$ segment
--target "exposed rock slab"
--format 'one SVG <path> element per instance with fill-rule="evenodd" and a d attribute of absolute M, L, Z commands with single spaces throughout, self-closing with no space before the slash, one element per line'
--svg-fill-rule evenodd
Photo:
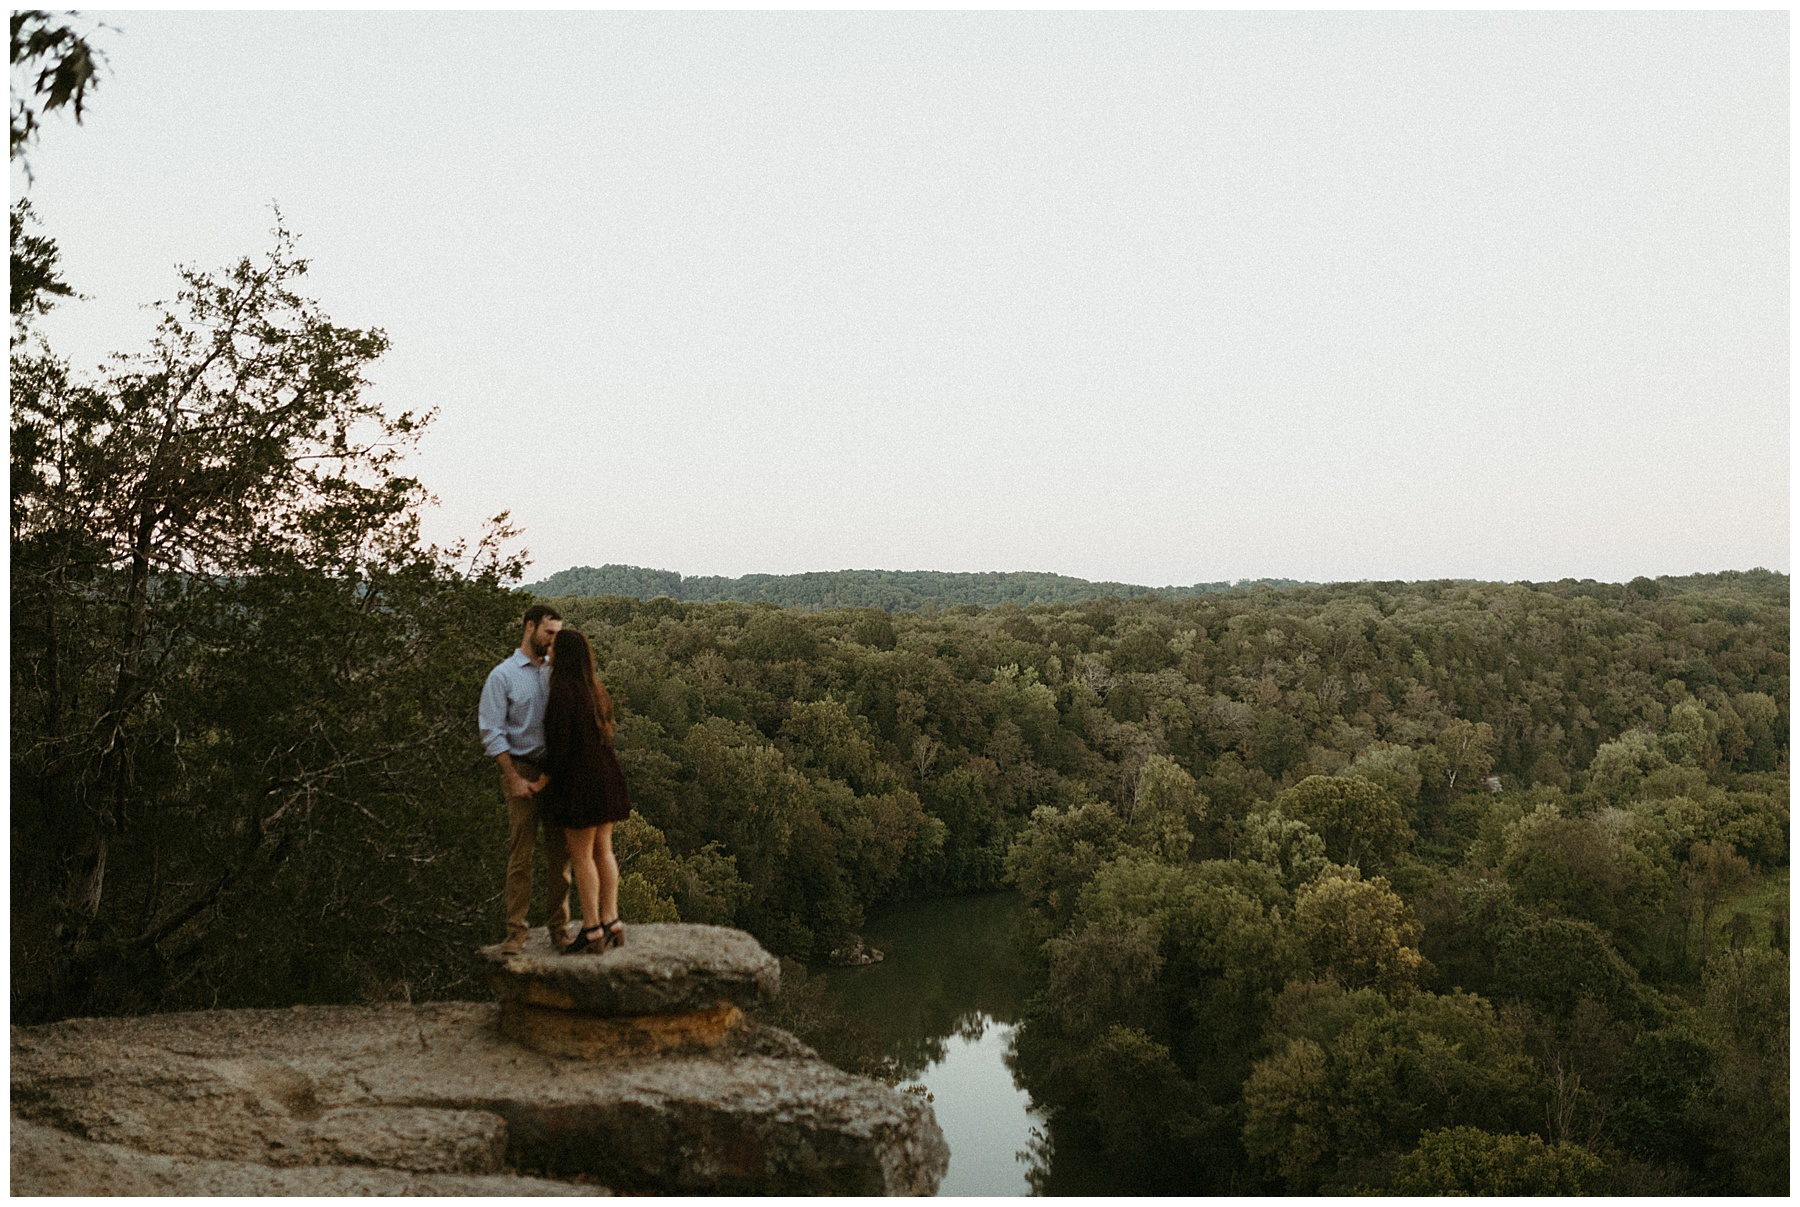
<path fill-rule="evenodd" d="M 524 951 L 508 956 L 497 944 L 479 949 L 477 957 L 503 1001 L 604 1016 L 672 1014 L 711 1009 L 720 1005 L 752 1006 L 779 991 L 779 964 L 754 938 L 740 930 L 703 924 L 630 924 L 625 944 L 598 954 L 563 955 L 552 948 L 545 929 L 531 931 Z"/>
<path fill-rule="evenodd" d="M 168 1196 L 172 1195 L 241 1196 L 299 1195 L 312 1196 L 440 1195 L 469 1196 L 603 1195 L 612 1193 L 600 1186 L 521 1176 L 416 1173 L 370 1166 L 314 1166 L 281 1168 L 248 1162 L 165 1155 L 80 1138 L 56 1129 L 15 1118 L 11 1122 L 11 1188 L 13 1195 L 95 1196 Z"/>
<path fill-rule="evenodd" d="M 827 955 L 828 962 L 835 966 L 846 967 L 866 966 L 883 961 L 885 957 L 883 952 L 867 944 L 861 937 L 857 936 L 849 943 L 842 947 L 833 950 Z"/>
<path fill-rule="evenodd" d="M 27 1120 L 106 1144 L 167 1156 L 309 1170 L 393 1165 L 417 1175 L 489 1176 L 505 1166 L 564 1176 L 586 1174 L 615 1189 L 689 1193 L 934 1193 L 948 1162 L 947 1148 L 927 1103 L 827 1065 L 786 1033 L 748 1023 L 735 1029 L 729 1042 L 703 1052 L 574 1062 L 522 1047 L 499 1034 L 497 1004 L 439 1003 L 413 1006 L 308 1007 L 86 1020 L 12 1030 L 13 1110 Z M 51 1193 L 22 1182 L 15 1169 L 14 1193 Z"/>

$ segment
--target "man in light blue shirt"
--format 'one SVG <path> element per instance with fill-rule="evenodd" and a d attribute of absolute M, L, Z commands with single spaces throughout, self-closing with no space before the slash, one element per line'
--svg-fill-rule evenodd
<path fill-rule="evenodd" d="M 543 720 L 549 691 L 550 648 L 562 624 L 560 614 L 548 605 L 536 604 L 525 611 L 523 636 L 519 648 L 490 672 L 481 695 L 477 718 L 484 750 L 499 763 L 502 791 L 509 813 L 509 850 L 504 892 L 504 905 L 507 934 L 501 949 L 511 955 L 523 950 L 528 932 L 526 918 L 531 896 L 532 860 L 540 819 L 536 796 L 545 745 Z M 547 924 L 552 945 L 560 950 L 568 941 L 570 863 L 562 828 L 546 820 L 543 825 L 545 853 L 550 875 Z"/>

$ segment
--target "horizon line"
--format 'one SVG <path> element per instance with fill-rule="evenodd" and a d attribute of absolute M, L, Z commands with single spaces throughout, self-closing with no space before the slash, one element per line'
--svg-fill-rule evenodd
<path fill-rule="evenodd" d="M 1617 581 L 1586 576 L 1565 575 L 1555 578 L 1487 578 L 1441 575 L 1418 578 L 1304 579 L 1284 575 L 1207 579 L 1158 585 L 1118 579 L 1091 579 L 1058 571 L 1030 569 L 969 571 L 923 568 L 893 569 L 877 567 L 847 567 L 839 569 L 779 572 L 749 571 L 739 574 L 693 574 L 665 568 L 624 563 L 604 563 L 600 565 L 571 565 L 543 575 L 533 583 L 520 583 L 526 590 L 564 573 L 582 570 L 616 569 L 671 575 L 683 580 L 710 579 L 736 581 L 754 577 L 773 578 L 800 578 L 805 576 L 862 573 L 893 574 L 933 574 L 975 576 L 1044 575 L 1092 585 L 1114 585 L 1148 590 L 1185 589 L 1198 586 L 1247 585 L 1276 582 L 1308 587 L 1392 583 L 1416 584 L 1438 582 L 1471 584 L 1488 583 L 1594 583 L 1623 586 L 1641 577 L 1650 581 L 1763 573 L 1787 578 L 1789 572 L 1758 565 L 1748 568 L 1727 567 L 1715 570 L 1696 570 L 1683 573 L 1641 574 Z"/>

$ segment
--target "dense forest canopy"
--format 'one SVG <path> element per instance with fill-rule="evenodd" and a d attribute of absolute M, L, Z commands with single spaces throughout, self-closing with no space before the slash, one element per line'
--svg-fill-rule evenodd
<path fill-rule="evenodd" d="M 905 614 L 613 598 L 556 601 L 595 642 L 623 715 L 620 744 L 644 822 L 630 868 L 639 909 L 746 926 L 784 956 L 814 959 L 852 934 L 868 905 L 892 897 L 1018 887 L 1042 990 L 1018 1042 L 1021 1075 L 1052 1116 L 1053 1141 L 1099 1180 L 1059 1187 L 1090 1192 L 1332 1191 L 1772 1190 L 1786 1181 L 1787 576 L 1759 571 L 1611 584 L 1374 584 Z"/>
<path fill-rule="evenodd" d="M 1154 588 L 1114 582 L 1095 582 L 1056 574 L 1028 572 L 961 573 L 933 571 L 850 570 L 782 575 L 752 574 L 739 577 L 685 576 L 673 571 L 609 564 L 599 567 L 580 566 L 560 571 L 526 589 L 547 597 L 621 595 L 646 600 L 661 596 L 684 602 L 761 602 L 801 609 L 872 607 L 891 612 L 915 610 L 929 606 L 1071 603 L 1103 598 L 1179 597 L 1258 585 L 1277 587 L 1304 585 L 1284 578 Z"/>

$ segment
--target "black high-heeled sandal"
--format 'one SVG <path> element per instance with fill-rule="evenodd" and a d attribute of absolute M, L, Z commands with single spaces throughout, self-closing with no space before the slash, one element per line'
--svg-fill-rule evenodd
<path fill-rule="evenodd" d="M 609 943 L 605 924 L 599 924 L 594 927 L 581 930 L 576 938 L 563 949 L 563 955 L 575 955 L 583 953 L 593 946 L 596 951 L 604 951 Z M 597 933 L 601 936 L 597 942 L 590 938 Z"/>
<path fill-rule="evenodd" d="M 625 939 L 625 928 L 621 919 L 615 917 L 612 921 L 601 923 L 598 929 L 604 932 L 602 942 L 602 950 L 615 947 L 623 947 Z"/>

